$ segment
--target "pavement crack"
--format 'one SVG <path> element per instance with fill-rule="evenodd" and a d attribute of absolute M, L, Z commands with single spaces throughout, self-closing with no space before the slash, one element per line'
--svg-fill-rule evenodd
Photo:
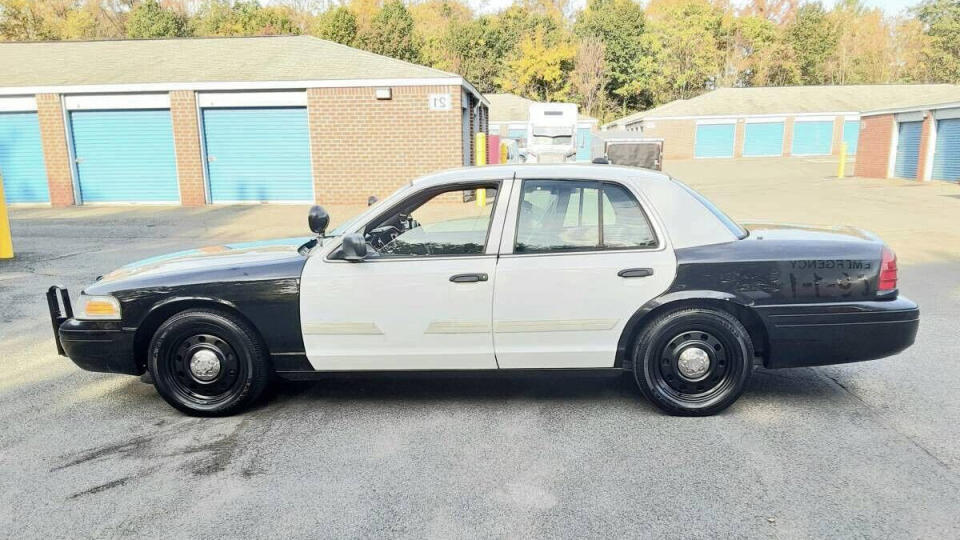
<path fill-rule="evenodd" d="M 125 477 L 96 486 L 80 492 L 75 493 L 69 496 L 68 499 L 76 499 L 84 496 L 98 493 L 124 485 L 132 479 L 131 477 Z"/>
<path fill-rule="evenodd" d="M 894 432 L 903 437 L 914 446 L 932 459 L 957 479 L 960 479 L 960 474 L 953 470 L 951 466 L 942 460 L 910 435 L 900 430 L 893 424 L 885 420 L 876 412 L 874 407 L 859 396 L 836 378 L 828 373 L 820 370 L 813 370 L 834 384 L 850 396 L 866 407 L 870 414 L 878 424 L 889 430 Z"/>

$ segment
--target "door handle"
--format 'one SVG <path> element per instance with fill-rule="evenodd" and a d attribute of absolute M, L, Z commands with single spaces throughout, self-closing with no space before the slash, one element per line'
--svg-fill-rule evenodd
<path fill-rule="evenodd" d="M 650 276 L 654 273 L 652 268 L 627 268 L 629 269 L 624 269 L 618 272 L 618 276 L 626 278 L 641 277 L 646 277 Z"/>
<path fill-rule="evenodd" d="M 456 283 L 461 283 L 484 282 L 488 280 L 488 275 L 485 273 L 466 273 L 464 274 L 458 274 L 454 275 L 449 278 L 450 281 Z"/>

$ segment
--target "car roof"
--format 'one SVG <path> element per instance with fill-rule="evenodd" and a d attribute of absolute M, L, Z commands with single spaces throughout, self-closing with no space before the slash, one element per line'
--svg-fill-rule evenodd
<path fill-rule="evenodd" d="M 467 167 L 442 171 L 421 177 L 412 181 L 410 185 L 423 186 L 461 181 L 480 180 L 490 180 L 515 177 L 520 178 L 547 178 L 613 180 L 641 179 L 655 182 L 669 181 L 670 177 L 663 173 L 647 169 L 603 164 L 585 164 L 566 163 L 564 164 L 509 164 Z"/>

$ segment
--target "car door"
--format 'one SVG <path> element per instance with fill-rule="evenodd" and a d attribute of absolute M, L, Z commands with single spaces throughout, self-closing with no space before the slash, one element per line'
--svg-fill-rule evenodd
<path fill-rule="evenodd" d="M 371 218 L 359 228 L 368 241 L 368 255 L 362 262 L 348 262 L 339 258 L 336 251 L 309 259 L 303 272 L 300 299 L 302 329 L 308 360 L 316 370 L 368 370 L 497 369 L 492 340 L 491 315 L 497 250 L 507 205 L 499 195 L 505 187 L 509 191 L 512 180 L 489 182 L 471 182 L 420 189 Z"/>
<path fill-rule="evenodd" d="M 493 317 L 495 350 L 500 368 L 582 368 L 613 367 L 619 339 L 628 320 L 642 305 L 664 292 L 675 278 L 676 259 L 652 212 L 640 203 L 644 198 L 625 184 L 587 180 L 527 179 L 514 182 L 514 194 L 501 241 L 500 257 L 496 272 Z"/>

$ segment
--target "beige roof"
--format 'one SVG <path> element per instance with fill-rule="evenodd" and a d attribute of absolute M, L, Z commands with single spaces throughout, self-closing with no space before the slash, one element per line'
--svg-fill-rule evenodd
<path fill-rule="evenodd" d="M 739 116 L 773 114 L 845 112 L 857 113 L 876 110 L 947 102 L 960 100 L 960 86 L 947 84 L 932 84 L 928 85 L 875 85 L 721 88 L 687 100 L 678 100 L 616 120 L 608 125 L 621 127 L 644 118 L 657 118 L 685 116 Z"/>
<path fill-rule="evenodd" d="M 309 36 L 279 36 L 273 37 L 172 39 L 166 40 L 125 40 L 0 43 L 0 87 L 17 87 L 154 83 L 317 80 L 416 78 L 459 77 L 454 74 L 371 53 Z"/>
<path fill-rule="evenodd" d="M 529 106 L 537 102 L 533 100 L 517 95 L 506 93 L 483 94 L 490 104 L 489 107 L 490 114 L 489 123 L 525 122 L 528 120 Z M 582 114 L 578 114 L 578 120 L 582 122 L 596 122 L 595 118 Z"/>

